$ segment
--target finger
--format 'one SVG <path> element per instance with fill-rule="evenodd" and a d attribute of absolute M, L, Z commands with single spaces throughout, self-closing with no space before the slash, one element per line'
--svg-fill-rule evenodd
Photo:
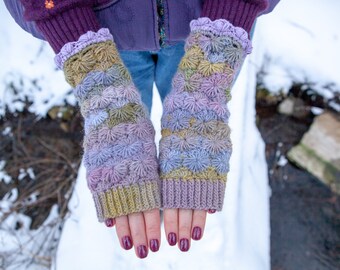
<path fill-rule="evenodd" d="M 213 214 L 217 211 L 214 209 L 209 209 L 208 212 L 209 214 Z"/>
<path fill-rule="evenodd" d="M 191 232 L 192 224 L 193 210 L 189 209 L 179 209 L 179 240 L 179 247 L 181 251 L 185 252 L 189 250 L 190 246 Z"/>
<path fill-rule="evenodd" d="M 108 227 L 113 227 L 115 224 L 115 219 L 111 218 L 105 220 L 105 225 Z"/>
<path fill-rule="evenodd" d="M 130 228 L 131 233 L 134 245 L 136 254 L 139 258 L 143 258 L 147 257 L 148 251 L 148 246 L 147 242 L 146 231 L 143 213 L 139 212 L 137 213 L 133 213 L 129 215 L 128 216 L 128 217 Z"/>
<path fill-rule="evenodd" d="M 115 218 L 116 222 L 116 232 L 122 248 L 126 250 L 128 250 L 132 248 L 133 244 L 131 236 L 131 233 L 129 228 L 129 224 L 127 216 L 121 216 Z"/>
<path fill-rule="evenodd" d="M 178 231 L 178 209 L 164 209 L 163 213 L 164 215 L 164 225 L 166 237 L 168 241 L 169 245 L 173 246 L 176 245 L 177 241 Z"/>
<path fill-rule="evenodd" d="M 159 209 L 154 209 L 147 211 L 143 212 L 146 229 L 146 233 L 149 245 L 151 251 L 155 252 L 159 250 L 161 234 L 160 225 L 160 214 Z"/>
<path fill-rule="evenodd" d="M 205 226 L 206 221 L 207 211 L 205 210 L 194 210 L 193 214 L 192 229 L 191 236 L 193 240 L 199 240 L 202 238 Z"/>

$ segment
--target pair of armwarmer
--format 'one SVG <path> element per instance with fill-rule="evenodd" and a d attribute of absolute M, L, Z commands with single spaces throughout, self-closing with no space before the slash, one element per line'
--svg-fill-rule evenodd
<path fill-rule="evenodd" d="M 251 52 L 251 45 L 246 31 L 223 19 L 213 21 L 204 17 L 192 21 L 190 25 L 191 30 L 185 44 L 185 54 L 172 81 L 172 89 L 164 102 L 159 158 L 157 157 L 154 129 L 145 106 L 142 102 L 140 94 L 133 83 L 130 75 L 119 56 L 112 36 L 107 29 L 103 28 L 97 31 L 89 31 L 79 37 L 78 41 L 66 43 L 55 57 L 55 62 L 64 72 L 66 80 L 72 87 L 84 119 L 83 162 L 86 168 L 86 180 L 93 197 L 99 222 L 123 215 L 158 208 L 214 209 L 218 211 L 222 210 L 232 145 L 230 135 L 228 102 L 231 98 L 230 88 L 237 72 L 246 55 Z"/>

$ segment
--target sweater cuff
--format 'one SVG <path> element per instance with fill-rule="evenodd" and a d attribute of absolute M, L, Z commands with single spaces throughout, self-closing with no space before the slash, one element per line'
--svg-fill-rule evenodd
<path fill-rule="evenodd" d="M 211 19 L 211 20 L 222 19 L 228 20 L 232 24 L 237 27 L 241 27 L 249 33 L 255 20 L 260 12 L 265 11 L 268 7 L 268 0 L 205 0 L 202 11 L 201 17 L 207 17 Z"/>
<path fill-rule="evenodd" d="M 99 23 L 98 23 L 94 12 L 91 7 L 77 7 L 65 11 L 47 19 L 41 20 L 36 21 L 37 26 L 51 46 L 57 54 L 65 44 L 71 42 L 77 41 L 79 37 L 89 31 L 97 32 L 100 28 Z"/>

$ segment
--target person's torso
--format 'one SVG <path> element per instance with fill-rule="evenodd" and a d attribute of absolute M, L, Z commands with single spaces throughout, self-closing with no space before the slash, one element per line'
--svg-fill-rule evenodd
<path fill-rule="evenodd" d="M 191 20 L 199 17 L 202 9 L 203 0 L 188 0 L 184 1 L 164 0 L 149 0 L 145 1 L 137 0 L 112 0 L 111 3 L 97 7 L 95 11 L 100 22 L 101 26 L 109 28 L 119 49 L 128 50 L 157 50 L 162 46 L 170 45 L 185 39 L 189 33 L 189 24 Z"/>
<path fill-rule="evenodd" d="M 147 50 L 154 51 L 159 49 L 163 46 L 171 45 L 184 40 L 188 36 L 190 28 L 189 27 L 190 21 L 200 16 L 204 0 L 107 0 L 96 0 L 96 4 L 94 10 L 101 26 L 110 29 L 119 50 Z M 23 17 L 23 7 L 19 0 L 4 0 L 7 8 L 17 23 L 25 30 L 38 38 L 45 39 L 36 27 L 34 22 L 26 22 Z M 263 14 L 271 11 L 280 0 L 270 0 L 270 10 L 264 12 Z"/>

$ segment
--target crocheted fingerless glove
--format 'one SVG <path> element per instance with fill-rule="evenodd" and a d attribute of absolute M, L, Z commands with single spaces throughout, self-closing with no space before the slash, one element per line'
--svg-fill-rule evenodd
<path fill-rule="evenodd" d="M 160 207 L 160 197 L 158 168 L 156 148 L 154 140 L 154 128 L 149 118 L 147 109 L 142 102 L 141 97 L 133 83 L 128 71 L 121 60 L 112 37 L 107 29 L 102 29 L 97 32 L 88 32 L 80 37 L 78 41 L 65 44 L 55 59 L 58 66 L 64 70 L 66 80 L 74 89 L 74 93 L 80 105 L 81 113 L 85 120 L 84 128 L 85 132 L 83 144 L 84 152 L 83 161 L 87 171 L 87 184 L 92 193 L 96 208 L 98 219 L 101 223 L 106 219 Z"/>
<path fill-rule="evenodd" d="M 230 129 L 228 125 L 229 115 L 227 104 L 230 99 L 230 88 L 237 72 L 246 55 L 251 52 L 251 43 L 248 39 L 248 33 L 243 29 L 235 26 L 223 19 L 212 21 L 208 18 L 200 18 L 190 23 L 191 32 L 186 41 L 185 54 L 181 61 L 172 83 L 172 89 L 164 102 L 164 111 L 162 117 L 162 137 L 160 143 L 160 173 L 162 188 L 162 208 L 210 209 L 221 210 L 223 205 L 225 189 L 229 167 L 229 160 L 232 150 L 232 144 L 230 140 Z"/>

